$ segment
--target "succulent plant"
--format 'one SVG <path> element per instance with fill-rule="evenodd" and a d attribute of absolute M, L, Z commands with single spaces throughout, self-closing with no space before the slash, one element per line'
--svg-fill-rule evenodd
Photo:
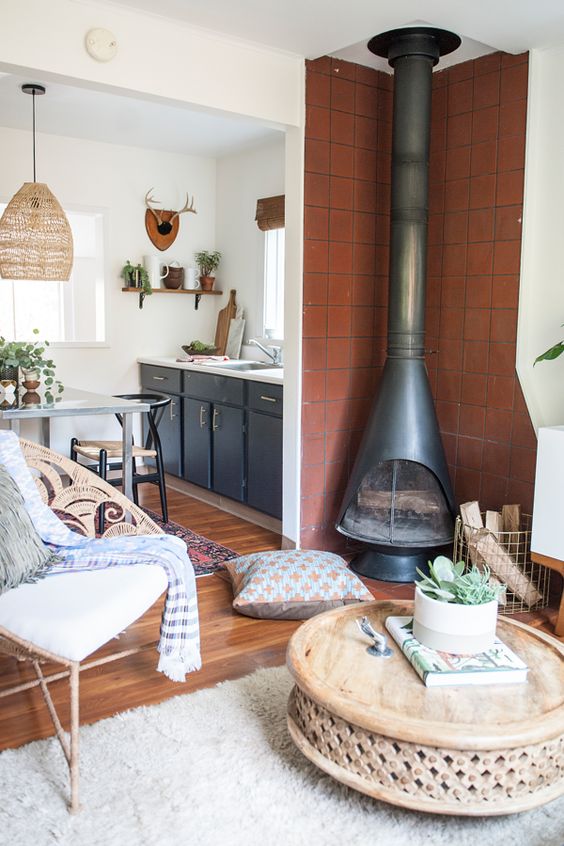
<path fill-rule="evenodd" d="M 474 565 L 468 570 L 464 561 L 454 562 L 445 556 L 439 556 L 432 562 L 428 561 L 429 571 L 428 575 L 417 569 L 420 580 L 416 582 L 416 586 L 429 598 L 448 603 L 467 605 L 478 605 L 499 599 L 505 590 L 505 586 L 491 583 L 490 578 L 491 574 L 490 569 L 486 566 L 481 570 Z"/>

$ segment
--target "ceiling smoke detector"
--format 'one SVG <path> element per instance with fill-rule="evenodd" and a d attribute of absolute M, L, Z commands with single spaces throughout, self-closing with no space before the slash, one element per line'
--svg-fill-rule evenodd
<path fill-rule="evenodd" d="M 94 28 L 87 33 L 85 39 L 85 46 L 88 53 L 95 60 L 101 62 L 107 62 L 114 58 L 117 52 L 117 40 L 113 33 L 108 30 L 101 28 Z"/>

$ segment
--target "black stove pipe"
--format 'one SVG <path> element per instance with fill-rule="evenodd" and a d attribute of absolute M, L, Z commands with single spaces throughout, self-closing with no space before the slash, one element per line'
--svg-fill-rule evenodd
<path fill-rule="evenodd" d="M 405 459 L 420 463 L 429 468 L 439 481 L 449 510 L 454 515 L 456 508 L 424 360 L 424 340 L 428 207 L 428 176 L 431 112 L 432 72 L 440 57 L 455 50 L 462 42 L 457 35 L 440 29 L 421 27 L 412 27 L 388 32 L 372 38 L 368 45 L 371 52 L 388 59 L 394 73 L 388 333 L 387 358 L 378 395 L 350 478 L 336 526 L 343 534 L 370 543 L 370 539 L 355 532 L 345 518 L 348 506 L 358 490 L 370 463 Z M 415 567 L 425 564 L 428 556 L 425 547 L 414 538 L 414 543 L 394 548 L 393 542 L 385 546 L 374 544 L 357 558 L 353 568 L 365 576 L 409 582 L 415 576 Z M 452 537 L 444 536 L 436 546 L 448 543 Z"/>
<path fill-rule="evenodd" d="M 394 91 L 391 192 L 391 228 L 389 281 L 388 356 L 395 358 L 424 358 L 424 340 L 428 207 L 428 176 L 431 116 L 432 70 L 442 54 L 452 52 L 460 43 L 460 37 L 446 31 L 419 27 L 391 31 L 375 37 L 368 44 L 369 51 L 387 59 L 394 70 Z"/>

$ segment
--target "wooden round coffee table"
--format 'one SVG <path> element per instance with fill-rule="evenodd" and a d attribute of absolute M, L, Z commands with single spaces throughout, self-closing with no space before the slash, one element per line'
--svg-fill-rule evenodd
<path fill-rule="evenodd" d="M 295 682 L 288 704 L 288 725 L 292 738 L 306 757 L 339 781 L 380 800 L 421 811 L 449 814 L 484 816 L 520 812 L 548 802 L 564 793 L 564 647 L 555 639 L 525 625 L 505 619 L 499 621 L 498 634 L 530 667 L 527 684 L 426 688 L 390 637 L 393 654 L 388 660 L 367 654 L 368 641 L 360 632 L 355 621 L 366 614 L 377 631 L 383 631 L 386 616 L 413 614 L 411 602 L 373 602 L 339 608 L 310 619 L 297 630 L 289 643 L 287 661 Z"/>

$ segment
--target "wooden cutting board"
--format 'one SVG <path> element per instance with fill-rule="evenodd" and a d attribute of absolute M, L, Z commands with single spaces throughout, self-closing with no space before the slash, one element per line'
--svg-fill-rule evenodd
<path fill-rule="evenodd" d="M 236 295 L 236 290 L 231 288 L 229 300 L 226 307 L 219 311 L 215 339 L 216 355 L 225 355 L 231 320 L 235 317 L 237 308 L 235 299 Z"/>

